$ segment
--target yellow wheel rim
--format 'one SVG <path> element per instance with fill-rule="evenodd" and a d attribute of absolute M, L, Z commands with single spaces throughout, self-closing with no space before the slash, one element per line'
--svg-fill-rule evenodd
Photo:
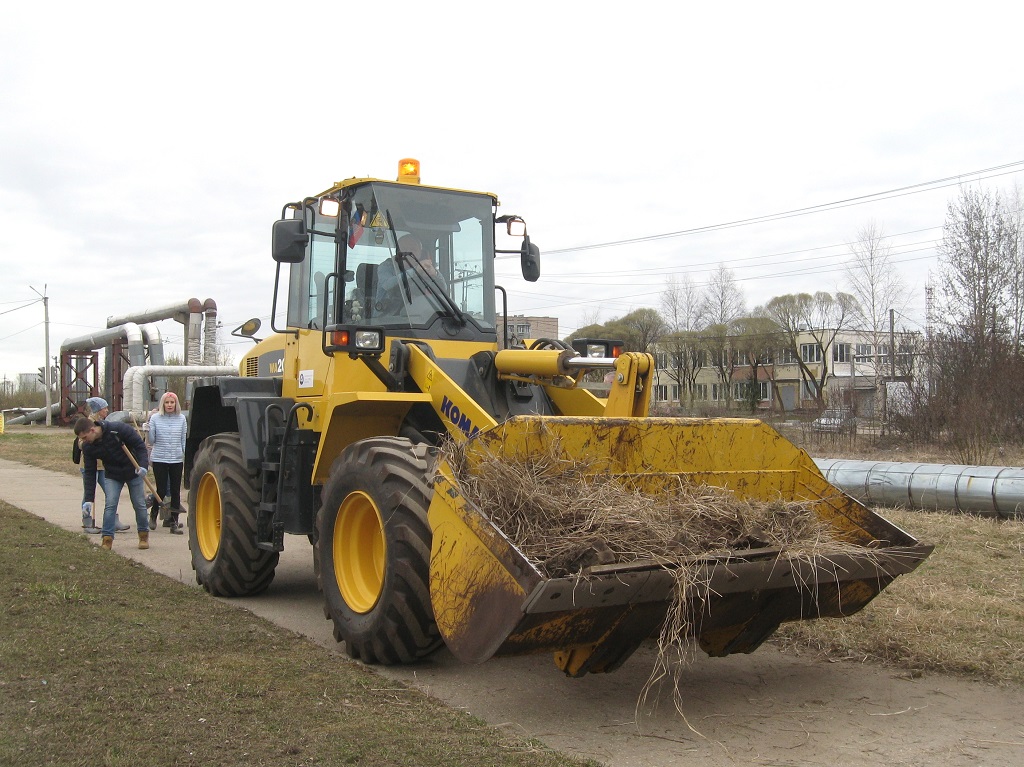
<path fill-rule="evenodd" d="M 335 577 L 342 596 L 349 608 L 358 613 L 368 613 L 376 604 L 382 591 L 385 570 L 386 543 L 381 514 L 372 499 L 364 493 L 356 491 L 347 496 L 337 511 L 332 544 Z"/>
<path fill-rule="evenodd" d="M 212 473 L 206 473 L 201 477 L 196 495 L 195 508 L 190 510 L 200 551 L 203 557 L 208 561 L 214 560 L 218 552 L 221 539 L 222 513 L 221 494 L 218 481 Z"/>

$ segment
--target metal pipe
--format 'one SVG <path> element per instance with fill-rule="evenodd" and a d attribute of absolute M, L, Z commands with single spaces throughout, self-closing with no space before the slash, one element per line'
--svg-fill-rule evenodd
<path fill-rule="evenodd" d="M 148 354 L 148 364 L 154 366 L 161 366 L 165 364 L 163 345 L 162 340 L 158 326 L 153 323 L 147 323 L 140 326 L 146 343 Z M 153 384 L 156 389 L 160 391 L 165 391 L 167 387 L 166 376 L 155 377 Z"/>
<path fill-rule="evenodd" d="M 60 403 L 53 403 L 49 409 L 45 407 L 17 417 L 5 420 L 5 425 L 22 425 L 38 421 L 44 421 L 48 412 L 53 416 L 59 415 L 60 411 Z M 3 415 L 0 415 L 0 419 L 2 419 Z"/>
<path fill-rule="evenodd" d="M 188 366 L 166 365 L 131 366 L 124 372 L 123 383 L 125 409 L 141 421 L 150 409 L 152 404 L 149 398 L 149 389 L 146 378 L 151 375 L 172 376 L 238 376 L 238 368 L 233 366 L 210 366 L 198 365 Z"/>
<path fill-rule="evenodd" d="M 946 510 L 1009 518 L 1024 518 L 1024 469 L 1011 467 L 932 464 L 904 462 L 884 462 L 835 459 L 815 459 L 815 463 L 830 483 L 869 506 L 897 506 L 927 510 Z"/>
<path fill-rule="evenodd" d="M 107 322 L 108 328 L 129 322 L 142 323 L 153 322 L 165 319 L 174 319 L 184 324 L 190 314 L 202 312 L 203 304 L 196 298 L 192 298 L 185 301 L 165 306 L 132 313 L 125 315 L 108 317 Z"/>
<path fill-rule="evenodd" d="M 61 353 L 79 351 L 91 351 L 104 348 L 123 337 L 127 342 L 131 364 L 145 364 L 145 357 L 144 338 L 141 328 L 135 322 L 127 322 L 120 325 L 95 333 L 75 338 L 66 339 L 61 346 Z"/>
<path fill-rule="evenodd" d="M 217 308 L 216 303 L 213 299 L 207 298 L 203 305 L 204 315 L 204 326 L 203 363 L 207 365 L 215 365 L 217 361 Z"/>

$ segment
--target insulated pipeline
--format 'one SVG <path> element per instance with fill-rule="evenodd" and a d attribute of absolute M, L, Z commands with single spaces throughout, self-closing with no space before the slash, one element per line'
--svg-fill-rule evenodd
<path fill-rule="evenodd" d="M 934 464 L 904 462 L 885 462 L 833 459 L 815 459 L 815 463 L 830 483 L 869 506 L 898 506 L 927 510 L 946 510 L 1009 518 L 1024 518 L 1024 469 L 1013 467 Z"/>

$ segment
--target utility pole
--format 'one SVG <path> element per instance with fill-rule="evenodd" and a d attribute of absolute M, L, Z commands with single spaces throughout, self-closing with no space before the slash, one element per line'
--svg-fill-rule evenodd
<path fill-rule="evenodd" d="M 52 390 L 51 371 L 51 367 L 49 347 L 49 329 L 48 298 L 46 295 L 46 284 L 44 284 L 44 289 L 43 293 L 39 293 L 33 286 L 28 286 L 41 297 L 43 303 L 44 309 L 45 349 L 44 383 L 45 393 L 45 423 L 47 427 L 51 426 Z"/>
<path fill-rule="evenodd" d="M 890 342 L 890 366 L 891 380 L 895 381 L 896 375 L 896 365 L 895 356 L 896 352 L 895 345 L 894 322 L 894 310 L 890 308 L 889 313 L 890 328 L 889 326 Z"/>

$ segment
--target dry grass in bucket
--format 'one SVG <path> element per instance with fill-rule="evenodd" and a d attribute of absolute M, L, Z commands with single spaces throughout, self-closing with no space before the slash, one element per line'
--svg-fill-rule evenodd
<path fill-rule="evenodd" d="M 691 482 L 681 475 L 673 485 L 653 494 L 632 487 L 627 476 L 616 475 L 590 458 L 567 458 L 555 439 L 545 449 L 521 458 L 505 458 L 474 444 L 471 469 L 465 445 L 449 444 L 442 450 L 462 494 L 484 512 L 538 570 L 548 577 L 587 577 L 586 569 L 595 565 L 654 563 L 673 573 L 676 586 L 658 641 L 658 660 L 641 700 L 664 678 L 676 683 L 692 657 L 699 626 L 694 625 L 707 607 L 709 560 L 733 557 L 755 549 L 775 549 L 780 560 L 827 561 L 828 556 L 843 553 L 865 553 L 866 548 L 837 538 L 837 531 L 817 515 L 811 502 L 746 500 L 725 489 Z M 673 684 L 676 709 L 684 716 L 678 696 L 678 684 Z"/>

